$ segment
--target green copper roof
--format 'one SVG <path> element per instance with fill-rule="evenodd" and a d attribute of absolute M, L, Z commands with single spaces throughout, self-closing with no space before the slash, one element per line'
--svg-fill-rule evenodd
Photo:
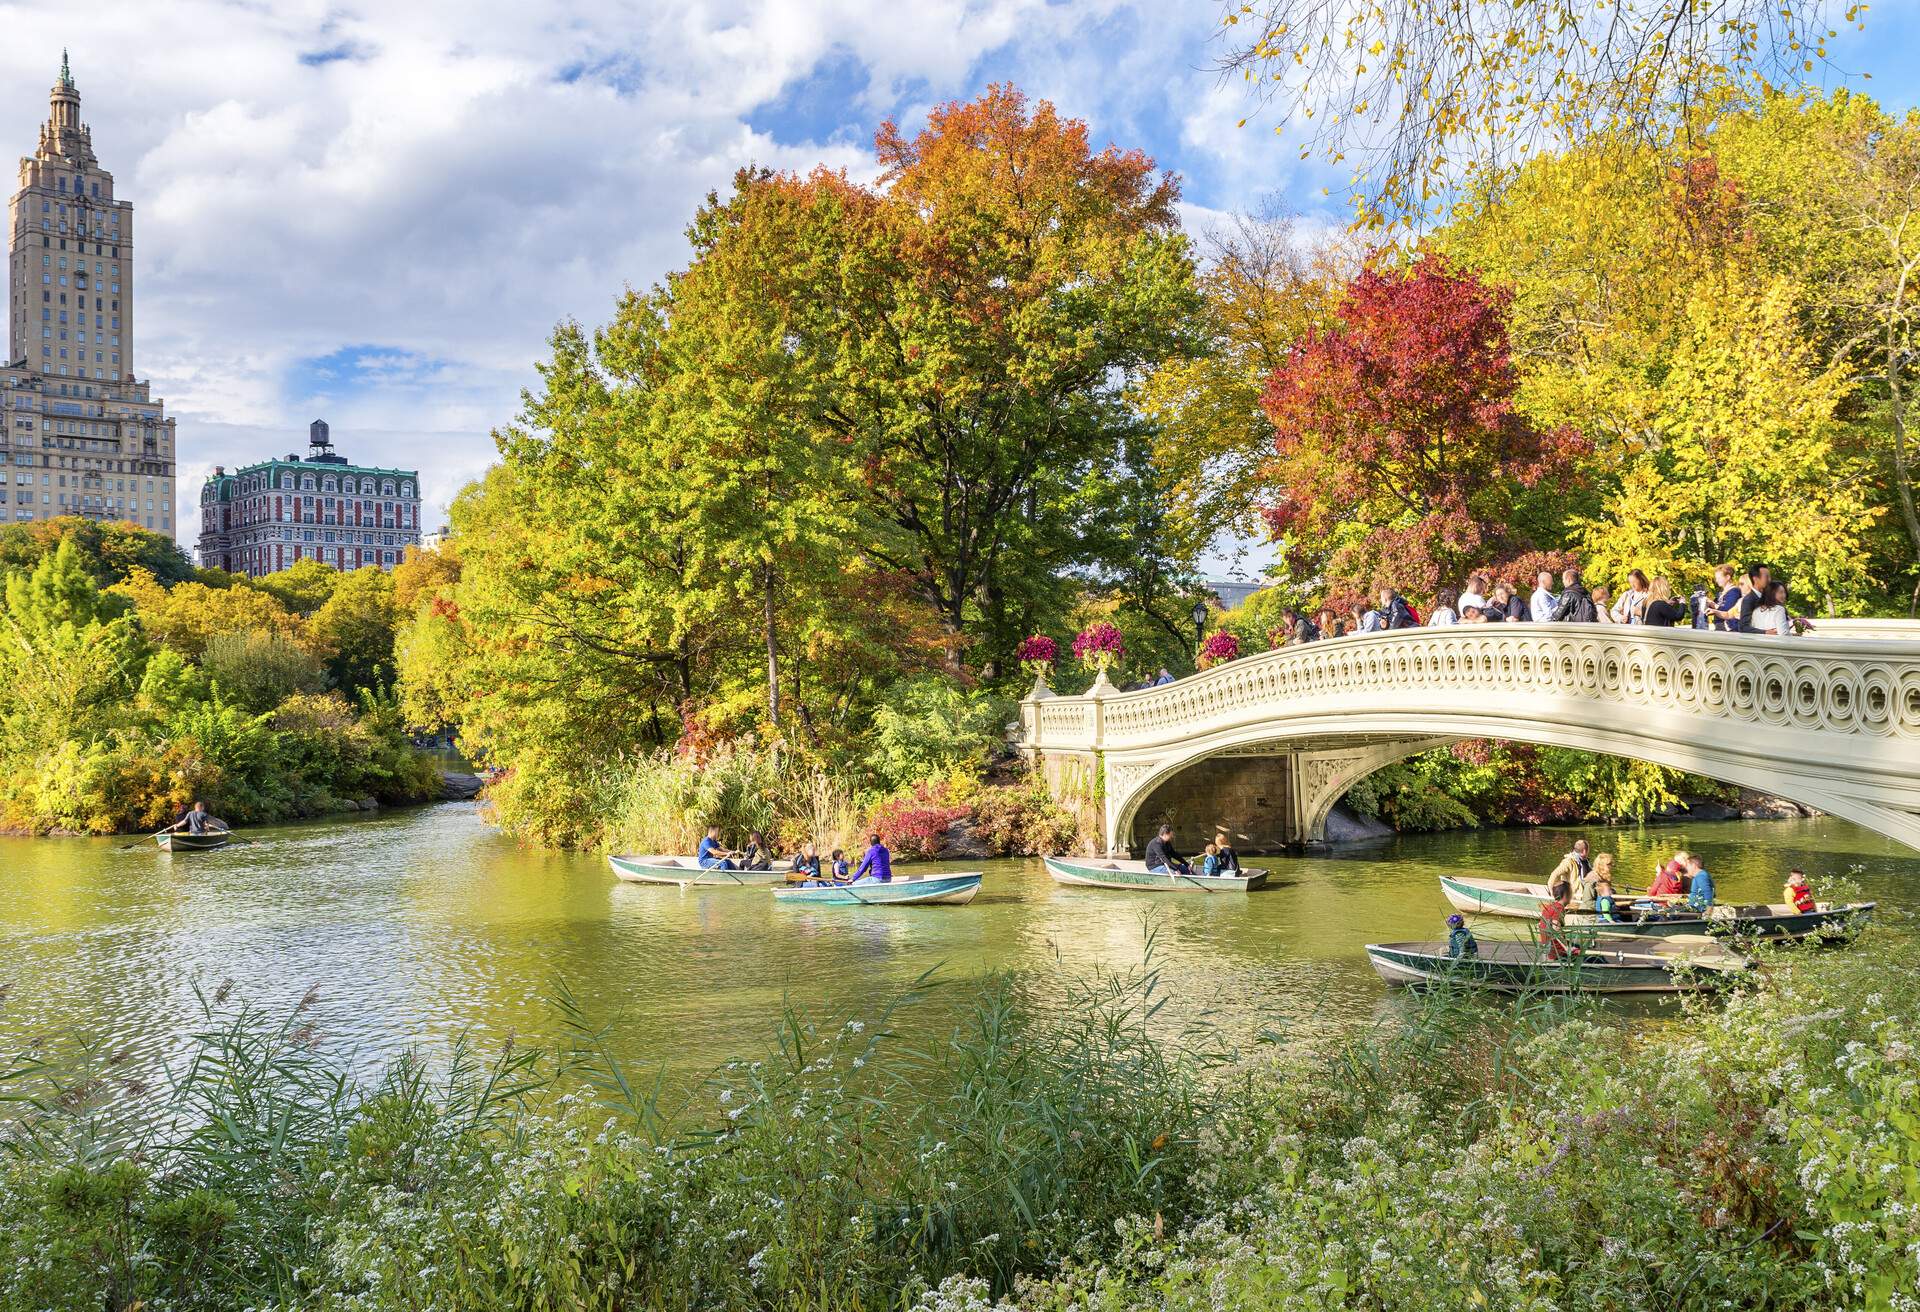
<path fill-rule="evenodd" d="M 70 69 L 67 50 L 63 47 L 62 56 L 62 61 L 59 78 L 60 83 L 64 88 L 72 89 L 74 85 Z"/>

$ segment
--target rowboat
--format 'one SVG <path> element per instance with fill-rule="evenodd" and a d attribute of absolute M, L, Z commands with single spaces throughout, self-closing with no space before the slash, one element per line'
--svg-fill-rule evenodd
<path fill-rule="evenodd" d="M 1602 922 L 1591 910 L 1569 909 L 1563 919 L 1569 927 L 1594 928 L 1609 935 L 1645 938 L 1668 938 L 1709 934 L 1781 940 L 1850 937 L 1860 931 L 1875 909 L 1876 903 L 1819 903 L 1813 912 L 1801 912 L 1789 904 L 1715 904 L 1702 917 L 1681 903 L 1663 911 L 1617 899 L 1616 920 Z M 1468 913 L 1534 918 L 1549 896 L 1544 885 L 1442 875 L 1439 880 L 1451 906 Z"/>
<path fill-rule="evenodd" d="M 1267 879 L 1267 869 L 1244 868 L 1238 874 L 1218 875 L 1157 873 L 1149 871 L 1142 860 L 1072 859 L 1048 856 L 1044 858 L 1045 867 L 1056 883 L 1073 886 L 1166 892 L 1243 892 L 1261 887 Z"/>
<path fill-rule="evenodd" d="M 781 882 L 787 878 L 786 870 L 728 870 L 715 867 L 702 867 L 695 858 L 664 855 L 609 855 L 608 861 L 615 875 L 623 881 L 639 883 L 732 887 L 760 887 Z"/>
<path fill-rule="evenodd" d="M 1588 992 L 1608 994 L 1689 991 L 1709 987 L 1753 968 L 1750 961 L 1702 938 L 1639 940 L 1598 939 L 1570 959 L 1550 960 L 1543 946 L 1535 942 L 1481 941 L 1477 958 L 1448 958 L 1444 942 L 1412 942 L 1366 945 L 1367 955 L 1377 973 L 1391 985 L 1420 985 L 1441 982 L 1503 992 Z"/>
<path fill-rule="evenodd" d="M 779 903 L 840 906 L 851 905 L 901 905 L 964 904 L 973 900 L 980 888 L 983 876 L 982 871 L 893 877 L 891 881 L 862 880 L 846 884 L 801 885 L 774 888 L 773 895 Z"/>
<path fill-rule="evenodd" d="M 154 836 L 160 850 L 169 853 L 184 853 L 216 850 L 227 845 L 231 839 L 231 831 L 221 830 L 197 834 L 182 831 L 161 833 Z"/>

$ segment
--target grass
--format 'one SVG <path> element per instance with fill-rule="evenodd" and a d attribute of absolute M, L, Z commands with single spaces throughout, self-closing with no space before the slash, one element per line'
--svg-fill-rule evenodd
<path fill-rule="evenodd" d="M 361 1082 L 315 1051 L 302 1009 L 269 1019 L 220 992 L 201 999 L 205 1019 L 162 1078 L 135 1076 L 124 1054 L 27 1050 L 0 1065 L 0 1309 L 295 1309 L 986 1308 L 996 1301 L 1037 1309 L 1326 1308 L 1912 1308 L 1920 1255 L 1920 979 L 1906 938 L 1883 932 L 1851 952 L 1780 951 L 1748 992 L 1654 1025 L 1624 1024 L 1582 1004 L 1534 998 L 1509 1007 L 1442 992 L 1414 999 L 1378 1027 L 1343 1039 L 1233 1054 L 1206 1028 L 1173 1030 L 1151 951 L 1140 968 L 1074 980 L 999 978 L 957 989 L 928 978 L 889 1005 L 851 1016 L 784 1015 L 763 1058 L 724 1065 L 694 1090 L 674 1093 L 616 1059 L 611 1038 L 564 995 L 556 1000 L 566 1039 L 551 1051 L 461 1042 L 432 1063 L 412 1058 Z M 899 1019 L 944 989 L 959 1019 L 934 1042 L 907 1042 Z"/>

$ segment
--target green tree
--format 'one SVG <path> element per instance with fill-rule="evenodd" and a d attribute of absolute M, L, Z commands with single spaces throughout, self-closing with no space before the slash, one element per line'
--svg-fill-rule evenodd
<path fill-rule="evenodd" d="M 383 686 L 393 677 L 395 628 L 398 618 L 393 577 L 377 567 L 367 566 L 337 575 L 328 598 L 314 611 L 306 626 L 308 639 L 316 651 L 324 653 L 327 669 L 337 686 L 351 695 Z"/>
<path fill-rule="evenodd" d="M 129 577 L 136 568 L 144 569 L 166 586 L 193 577 L 195 572 L 187 555 L 171 537 L 144 529 L 127 522 L 103 522 L 76 516 L 60 516 L 51 519 L 0 527 L 0 572 L 17 569 L 31 571 L 41 559 L 64 543 L 72 542 L 85 569 L 101 588 Z"/>
<path fill-rule="evenodd" d="M 300 558 L 287 568 L 265 575 L 251 582 L 253 587 L 274 597 L 291 612 L 302 616 L 311 616 L 324 606 L 344 576 L 336 567 L 311 558 Z"/>
<path fill-rule="evenodd" d="M 270 711 L 292 695 L 324 691 L 328 681 L 327 670 L 310 650 L 277 631 L 219 633 L 208 640 L 198 664 L 220 696 L 254 715 Z M 149 677 L 142 687 L 143 695 L 160 704 L 181 705 L 185 700 L 173 689 L 171 666 L 159 677 L 154 677 L 157 660 L 149 663 Z"/>

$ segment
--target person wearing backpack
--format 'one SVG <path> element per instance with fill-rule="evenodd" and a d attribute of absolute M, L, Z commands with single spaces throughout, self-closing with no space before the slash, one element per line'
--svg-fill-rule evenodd
<path fill-rule="evenodd" d="M 1598 612 L 1592 596 L 1582 581 L 1581 572 L 1577 567 L 1568 567 L 1562 574 L 1563 590 L 1551 616 L 1552 622 L 1598 623 Z"/>

